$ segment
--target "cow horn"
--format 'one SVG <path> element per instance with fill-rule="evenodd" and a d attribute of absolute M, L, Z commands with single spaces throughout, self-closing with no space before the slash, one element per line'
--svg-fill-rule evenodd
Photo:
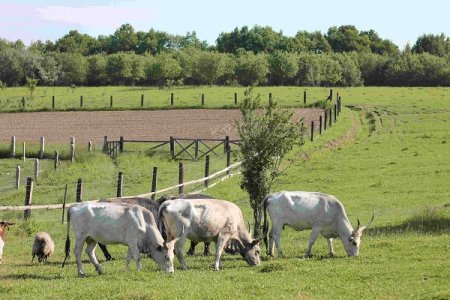
<path fill-rule="evenodd" d="M 248 231 L 251 235 L 251 225 L 249 221 L 247 219 L 248 229 Z"/>
<path fill-rule="evenodd" d="M 358 218 L 356 218 L 357 220 L 357 227 L 355 231 L 359 231 L 358 230 L 360 226 L 360 222 Z"/>
<path fill-rule="evenodd" d="M 368 224 L 365 226 L 365 228 L 369 227 L 372 223 L 374 219 L 375 213 L 376 212 L 373 212 L 372 217 Z"/>

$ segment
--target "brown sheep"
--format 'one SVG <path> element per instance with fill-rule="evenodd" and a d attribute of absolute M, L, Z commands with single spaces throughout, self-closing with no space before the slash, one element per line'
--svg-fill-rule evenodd
<path fill-rule="evenodd" d="M 53 241 L 48 233 L 44 232 L 40 232 L 35 235 L 35 237 L 32 249 L 32 263 L 33 261 L 35 256 L 37 256 L 39 262 L 46 262 L 48 257 L 52 255 L 54 251 L 55 246 Z"/>

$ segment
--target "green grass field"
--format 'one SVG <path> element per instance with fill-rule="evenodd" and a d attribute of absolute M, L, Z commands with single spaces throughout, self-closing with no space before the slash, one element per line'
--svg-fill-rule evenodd
<path fill-rule="evenodd" d="M 13 111 L 37 111 L 53 109 L 53 95 L 54 97 L 54 110 L 106 110 L 111 109 L 111 95 L 112 97 L 112 109 L 118 110 L 129 109 L 166 109 L 171 107 L 171 96 L 173 92 L 173 108 L 194 108 L 198 107 L 213 108 L 228 108 L 235 107 L 235 93 L 237 93 L 237 102 L 243 98 L 245 87 L 177 87 L 170 89 L 166 89 L 151 87 L 124 87 L 110 86 L 108 87 L 78 87 L 74 89 L 69 87 L 38 87 L 34 92 L 31 100 L 28 88 L 8 88 L 0 91 L 0 111 L 6 112 Z M 307 91 L 307 106 L 313 105 L 317 101 L 326 99 L 329 94 L 329 88 L 299 87 L 256 87 L 255 91 L 261 94 L 262 101 L 268 102 L 270 92 L 273 99 L 279 101 L 282 106 L 304 107 L 304 91 Z M 204 104 L 202 107 L 202 94 L 204 94 Z M 21 99 L 25 97 L 25 108 Z M 81 107 L 81 96 L 83 96 L 83 106 Z M 142 94 L 145 100 L 141 103 Z"/>
<path fill-rule="evenodd" d="M 450 299 L 450 88 L 347 88 L 338 90 L 346 106 L 338 122 L 312 143 L 307 142 L 303 148 L 292 151 L 285 165 L 285 174 L 276 184 L 273 190 L 296 190 L 319 191 L 332 194 L 342 201 L 352 223 L 356 224 L 356 216 L 363 223 L 368 221 L 374 210 L 376 215 L 374 225 L 364 233 L 359 258 L 347 258 L 341 242 L 335 240 L 336 258 L 328 258 L 326 240 L 320 236 L 313 247 L 314 257 L 307 259 L 303 257 L 310 231 L 296 232 L 288 228 L 283 233 L 281 241 L 285 258 L 272 260 L 263 254 L 262 267 L 249 267 L 240 257 L 228 255 L 223 257 L 223 271 L 212 271 L 213 256 L 205 257 L 199 255 L 187 257 L 188 271 L 177 270 L 172 276 L 160 272 L 153 261 L 145 259 L 143 269 L 139 274 L 131 264 L 131 272 L 125 272 L 125 246 L 110 247 L 117 261 L 102 263 L 106 274 L 98 276 L 84 255 L 87 278 L 77 278 L 73 255 L 68 266 L 61 270 L 66 227 L 61 222 L 61 211 L 33 211 L 33 218 L 26 222 L 20 220 L 21 212 L 0 212 L 0 219 L 14 219 L 18 222 L 8 233 L 3 262 L 0 266 L 0 295 L 6 299 L 71 299 L 75 298 L 108 299 L 213 299 L 235 298 L 302 299 Z M 135 194 L 149 185 L 152 162 L 150 157 L 128 155 L 120 157 L 116 164 L 107 164 L 108 159 L 98 155 L 95 162 L 88 156 L 84 162 L 66 166 L 66 172 L 51 179 L 57 184 L 67 181 L 75 181 L 79 174 L 90 174 L 91 178 L 100 178 L 109 169 L 114 182 L 118 165 L 127 166 L 127 171 L 148 169 L 143 183 L 137 180 L 127 190 Z M 208 190 L 208 194 L 237 203 L 242 209 L 246 219 L 252 220 L 247 196 L 239 187 L 239 177 L 234 177 Z M 46 230 L 55 238 L 56 252 L 47 265 L 31 264 L 31 248 L 34 232 Z M 19 197 L 11 202 L 21 204 Z M 199 244 L 197 254 L 203 252 Z M 327 97 L 328 93 L 325 88 L 322 93 Z M 53 199 L 41 200 L 54 203 Z"/>

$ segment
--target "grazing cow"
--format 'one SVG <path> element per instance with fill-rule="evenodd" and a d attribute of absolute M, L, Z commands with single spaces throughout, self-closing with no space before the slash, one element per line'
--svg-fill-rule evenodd
<path fill-rule="evenodd" d="M 159 219 L 158 212 L 160 204 L 167 200 L 171 199 L 175 199 L 178 197 L 164 196 L 157 201 L 146 198 L 140 197 L 115 198 L 113 199 L 103 199 L 98 202 L 103 202 L 129 204 L 142 206 L 151 211 L 157 224 Z M 99 246 L 103 253 L 107 261 L 114 260 L 114 259 L 109 252 L 106 246 L 100 243 L 99 242 Z M 185 195 L 179 196 L 184 199 L 199 198 L 203 199 L 206 198 L 212 198 L 205 195 L 197 194 L 195 195 Z M 191 241 L 190 249 L 187 254 L 190 255 L 194 255 L 197 243 Z M 205 256 L 209 255 L 209 242 L 205 242 L 204 251 Z"/>
<path fill-rule="evenodd" d="M 312 229 L 307 250 L 306 251 L 306 256 L 311 255 L 311 249 L 318 235 L 321 234 L 327 239 L 330 257 L 334 255 L 332 243 L 332 239 L 340 237 L 344 247 L 348 256 L 358 256 L 362 233 L 372 223 L 374 216 L 366 226 L 360 226 L 359 219 L 357 228 L 354 231 L 350 222 L 347 217 L 344 207 L 340 201 L 333 196 L 316 192 L 308 192 L 298 191 L 294 192 L 280 192 L 267 195 L 264 201 L 264 229 L 268 230 L 267 217 L 268 210 L 272 223 L 272 227 L 269 236 L 268 254 L 274 256 L 274 243 L 276 245 L 279 257 L 283 256 L 280 244 L 280 237 L 282 229 L 287 225 L 298 231 L 308 229 Z"/>
<path fill-rule="evenodd" d="M 252 239 L 245 226 L 243 217 L 240 208 L 234 204 L 228 201 L 213 199 L 176 199 L 166 201 L 161 204 L 159 211 L 161 232 L 168 234 L 168 240 L 173 240 L 176 236 L 180 236 L 178 240 L 175 244 L 175 253 L 182 266 L 183 270 L 187 268 L 182 252 L 183 246 L 187 238 L 195 242 L 216 242 L 215 270 L 219 270 L 220 264 L 220 260 L 223 249 L 228 240 L 232 239 L 239 248 L 239 251 L 249 265 L 260 265 L 260 249 L 259 245 L 260 239 Z"/>
<path fill-rule="evenodd" d="M 87 242 L 86 252 L 99 274 L 103 273 L 102 269 L 95 255 L 95 249 L 98 242 L 105 244 L 122 244 L 128 246 L 128 252 L 126 260 L 126 270 L 131 260 L 135 258 L 137 270 L 141 270 L 140 253 L 150 253 L 155 261 L 164 271 L 173 272 L 173 245 L 178 240 L 168 243 L 164 240 L 159 231 L 152 213 L 148 210 L 140 206 L 133 205 L 106 203 L 82 203 L 69 208 L 67 216 L 67 223 L 66 256 L 63 263 L 63 267 L 69 255 L 70 249 L 70 239 L 69 235 L 70 227 L 70 222 L 72 222 L 74 228 L 76 241 L 74 250 L 79 276 L 85 276 L 81 264 L 81 254 L 84 243 Z"/>
<path fill-rule="evenodd" d="M 2 262 L 3 250 L 5 243 L 3 239 L 3 238 L 5 235 L 6 234 L 5 229 L 8 229 L 9 231 L 9 226 L 15 224 L 14 222 L 2 221 L 0 221 L 0 265 Z"/>
<path fill-rule="evenodd" d="M 32 263 L 34 260 L 35 256 L 37 256 L 39 262 L 46 262 L 48 257 L 52 255 L 54 252 L 55 245 L 49 234 L 46 232 L 38 232 L 35 236 L 35 237 L 32 248 Z"/>

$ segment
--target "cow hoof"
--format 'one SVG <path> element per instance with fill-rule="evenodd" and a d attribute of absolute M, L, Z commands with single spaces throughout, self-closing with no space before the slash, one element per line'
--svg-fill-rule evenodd
<path fill-rule="evenodd" d="M 83 273 L 79 273 L 78 276 L 79 278 L 83 278 L 87 276 Z"/>

